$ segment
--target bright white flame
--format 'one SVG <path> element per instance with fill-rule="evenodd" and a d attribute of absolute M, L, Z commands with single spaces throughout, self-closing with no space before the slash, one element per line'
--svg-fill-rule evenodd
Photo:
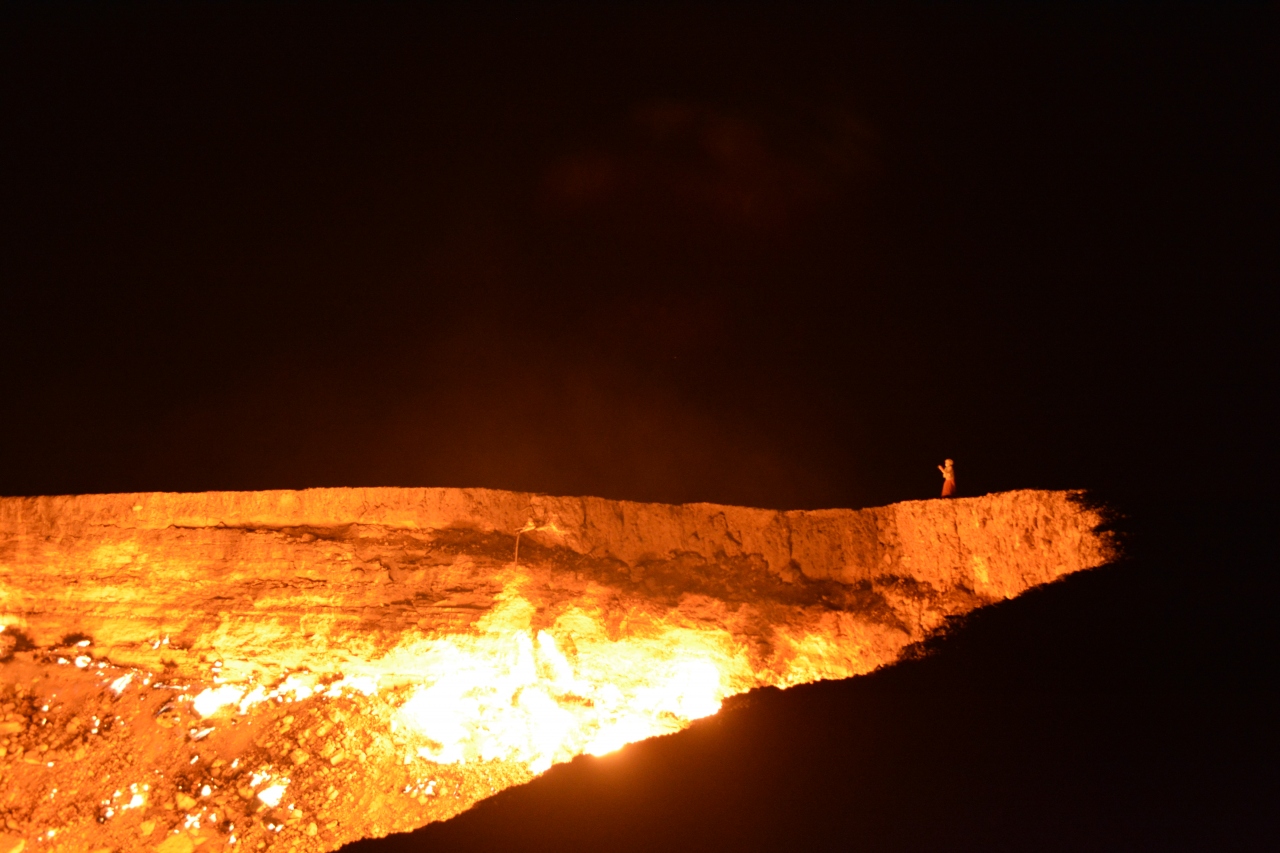
<path fill-rule="evenodd" d="M 256 685 L 239 701 L 238 706 L 240 714 L 245 714 L 250 707 L 263 701 L 267 698 L 266 690 L 260 685 Z"/>
<path fill-rule="evenodd" d="M 347 676 L 330 685 L 324 695 L 333 698 L 340 698 L 342 690 L 348 690 L 370 696 L 378 691 L 378 676 Z"/>
<path fill-rule="evenodd" d="M 600 729 L 596 735 L 587 745 L 584 750 L 588 754 L 599 756 L 613 752 L 628 744 L 647 738 L 652 734 L 649 720 L 640 716 L 630 715 L 618 719 Z"/>
<path fill-rule="evenodd" d="M 288 675 L 283 683 L 272 692 L 278 695 L 293 694 L 293 701 L 301 701 L 310 697 L 315 693 L 314 686 L 314 678 L 295 674 Z"/>
<path fill-rule="evenodd" d="M 258 799 L 268 806 L 273 808 L 278 806 L 287 788 L 287 784 L 283 783 L 278 783 L 267 787 L 257 793 Z"/>
<path fill-rule="evenodd" d="M 715 713 L 731 690 L 731 675 L 751 672 L 744 653 L 737 649 L 726 632 L 667 627 L 651 634 L 611 640 L 601 620 L 584 610 L 572 609 L 547 630 L 532 631 L 530 624 L 534 610 L 513 585 L 499 597 L 498 605 L 479 623 L 480 636 L 453 636 L 423 643 L 414 649 L 414 663 L 430 677 L 399 710 L 397 721 L 424 739 L 416 754 L 437 763 L 504 760 L 525 763 L 534 774 L 583 752 L 603 754 L 642 739 L 679 730 L 693 720 Z M 561 650 L 558 634 L 572 641 L 572 658 Z"/>
<path fill-rule="evenodd" d="M 225 685 L 215 688 L 207 688 L 196 696 L 193 701 L 193 707 L 201 717 L 208 717 L 227 707 L 239 704 L 244 694 L 243 690 L 232 685 Z"/>
<path fill-rule="evenodd" d="M 110 689 L 118 695 L 121 694 L 131 681 L 133 677 L 133 673 L 129 673 L 114 680 L 110 685 Z"/>

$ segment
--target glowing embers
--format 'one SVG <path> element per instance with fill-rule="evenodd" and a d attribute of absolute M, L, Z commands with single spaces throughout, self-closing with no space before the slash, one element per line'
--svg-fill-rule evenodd
<path fill-rule="evenodd" d="M 341 676 L 294 672 L 275 685 L 224 682 L 220 662 L 213 663 L 213 684 L 190 697 L 192 709 L 203 719 L 225 714 L 249 714 L 259 705 L 381 695 L 384 701 L 367 721 L 377 727 L 390 725 L 392 739 L 408 747 L 406 764 L 417 758 L 445 766 L 488 761 L 514 763 L 535 774 L 583 753 L 602 755 L 633 742 L 682 729 L 692 721 L 718 712 L 723 698 L 759 684 L 744 645 L 723 628 L 697 626 L 674 613 L 635 609 L 624 617 L 625 628 L 591 599 L 560 610 L 554 620 L 522 594 L 531 577 L 517 571 L 509 574 L 491 609 L 464 634 L 407 638 L 377 659 L 346 662 L 355 672 Z M 310 750 L 334 765 L 341 763 L 342 748 L 328 742 Z M 202 740 L 215 730 L 212 721 L 189 729 L 190 740 Z"/>
<path fill-rule="evenodd" d="M 657 625 L 627 637 L 611 641 L 602 622 L 584 609 L 570 608 L 547 630 L 534 631 L 530 626 L 535 607 L 518 594 L 518 583 L 509 584 L 494 610 L 478 623 L 479 634 L 447 637 L 418 644 L 413 653 L 423 681 L 399 710 L 394 722 L 423 740 L 417 755 L 435 763 L 452 764 L 474 761 L 512 761 L 524 764 L 535 774 L 584 752 L 601 755 L 646 738 L 683 729 L 690 721 L 715 713 L 740 680 L 752 675 L 746 656 L 725 631 Z"/>
<path fill-rule="evenodd" d="M 242 715 L 259 703 L 271 700 L 278 702 L 299 702 L 318 695 L 334 698 L 342 696 L 344 691 L 360 693 L 368 697 L 378 690 L 378 678 L 367 676 L 341 678 L 325 686 L 319 684 L 320 678 L 308 673 L 291 673 L 279 684 L 269 690 L 261 685 L 243 686 L 227 684 L 206 688 L 194 697 L 192 704 L 197 713 L 206 718 L 233 707 Z"/>
<path fill-rule="evenodd" d="M 117 789 L 111 797 L 102 801 L 100 805 L 100 815 L 102 821 L 113 817 L 119 812 L 124 812 L 144 806 L 147 800 L 147 794 L 150 790 L 150 784 L 131 783 L 127 790 Z"/>
<path fill-rule="evenodd" d="M 291 780 L 286 779 L 273 781 L 270 772 L 263 770 L 253 774 L 249 784 L 251 788 L 258 788 L 265 780 L 272 783 L 257 791 L 256 796 L 260 801 L 270 807 L 278 806 Z"/>

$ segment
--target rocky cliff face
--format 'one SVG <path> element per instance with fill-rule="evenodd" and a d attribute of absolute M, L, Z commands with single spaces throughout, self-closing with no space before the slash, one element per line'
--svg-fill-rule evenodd
<path fill-rule="evenodd" d="M 469 489 L 316 489 L 304 491 L 44 497 L 0 499 L 0 676 L 6 692 L 0 770 L 14 782 L 0 798 L 13 844 L 41 833 L 51 849 L 94 849 L 85 839 L 104 838 L 111 849 L 184 849 L 218 837 L 315 851 L 446 817 L 488 794 L 583 752 L 599 754 L 638 738 L 674 730 L 714 710 L 726 696 L 756 687 L 855 675 L 892 661 L 946 618 L 1108 560 L 1112 546 L 1094 531 L 1100 519 L 1072 493 L 1024 491 L 955 500 L 918 501 L 865 510 L 777 511 L 703 504 L 674 506 Z M 138 804 L 123 809 L 129 785 L 148 785 Z M 146 758 L 121 765 L 122 753 Z"/>

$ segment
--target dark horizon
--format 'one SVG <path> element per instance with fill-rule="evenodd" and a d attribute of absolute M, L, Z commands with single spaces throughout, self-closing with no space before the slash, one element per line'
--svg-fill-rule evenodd
<path fill-rule="evenodd" d="M 676 502 L 701 501 L 781 507 L 863 506 L 937 494 L 936 463 L 955 457 L 962 495 L 1025 487 L 1231 495 L 1267 493 L 1276 453 L 1263 439 L 1270 375 L 1267 294 L 1275 275 L 1273 6 L 1051 7 L 772 8 L 448 8 L 9 5 L 3 35 L 5 143 L 2 357 L 8 368 L 0 494 L 379 485 L 471 486 Z"/>

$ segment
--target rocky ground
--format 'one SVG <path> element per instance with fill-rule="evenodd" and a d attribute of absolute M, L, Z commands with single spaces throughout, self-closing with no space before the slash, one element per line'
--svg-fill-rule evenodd
<path fill-rule="evenodd" d="M 552 764 L 683 728 L 738 692 L 862 674 L 892 661 L 951 617 L 1107 560 L 1113 546 L 1094 530 L 1102 517 L 1072 493 L 1027 491 L 948 501 L 920 501 L 863 511 L 782 512 L 710 505 L 668 506 L 457 489 L 330 489 L 295 492 L 118 495 L 0 500 L 0 853 L 27 851 L 333 850 L 349 841 L 401 832 L 452 816 L 501 789 L 527 782 Z"/>
<path fill-rule="evenodd" d="M 418 757 L 412 737 L 398 738 L 386 723 L 404 691 L 379 692 L 367 697 L 358 691 L 260 703 L 243 716 L 236 713 L 201 718 L 191 701 L 206 684 L 166 681 L 164 675 L 91 662 L 79 668 L 70 655 L 92 658 L 91 648 L 18 652 L 0 667 L 0 780 L 0 851 L 90 851 L 159 850 L 165 853 L 222 848 L 324 851 L 358 838 L 406 830 L 449 817 L 495 791 L 533 778 L 527 768 L 504 761 L 477 766 L 437 765 Z"/>

